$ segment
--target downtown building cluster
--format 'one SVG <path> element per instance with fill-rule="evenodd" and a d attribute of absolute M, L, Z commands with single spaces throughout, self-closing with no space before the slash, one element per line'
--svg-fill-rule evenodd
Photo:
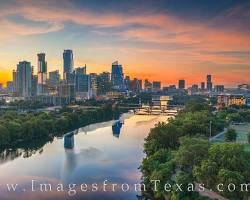
<path fill-rule="evenodd" d="M 61 75 L 59 71 L 60 70 L 48 71 L 48 66 L 45 53 L 41 53 L 37 54 L 37 74 L 34 73 L 34 68 L 30 62 L 26 61 L 22 61 L 18 63 L 16 68 L 12 74 L 13 80 L 7 82 L 6 91 L 9 95 L 11 93 L 13 97 L 20 99 L 40 101 L 47 103 L 55 104 L 69 103 L 73 101 L 79 101 L 94 98 L 99 99 L 116 98 L 130 94 L 136 94 L 142 92 L 142 81 L 136 78 L 132 79 L 128 76 L 124 76 L 122 65 L 118 63 L 118 61 L 112 63 L 111 68 L 111 73 L 106 71 L 99 74 L 95 73 L 91 73 L 87 74 L 87 66 L 74 67 L 74 58 L 73 51 L 69 49 L 63 51 L 63 72 Z M 155 88 L 155 90 L 161 89 L 161 82 L 154 82 L 152 89 Z"/>
<path fill-rule="evenodd" d="M 151 93 L 159 99 L 162 96 L 172 96 L 179 93 L 185 93 L 189 95 L 197 95 L 216 96 L 218 100 L 218 106 L 223 107 L 231 105 L 250 105 L 250 99 L 248 94 L 250 94 L 250 85 L 246 84 L 239 85 L 238 88 L 231 90 L 223 86 L 225 85 L 214 85 L 212 79 L 212 75 L 208 74 L 205 81 L 200 83 L 200 85 L 194 84 L 189 87 L 186 86 L 186 81 L 182 79 L 178 81 L 177 85 L 171 85 L 163 87 L 160 81 L 150 81 L 146 79 L 142 83 L 142 80 L 136 78 L 132 79 L 128 76 L 124 76 L 123 67 L 116 61 L 111 64 L 111 72 L 105 71 L 101 73 L 87 73 L 87 66 L 75 66 L 73 52 L 70 48 L 63 51 L 63 73 L 60 73 L 59 70 L 49 71 L 45 53 L 37 53 L 37 74 L 34 73 L 34 67 L 29 61 L 22 61 L 17 64 L 16 69 L 12 72 L 13 79 L 12 81 L 8 81 L 4 89 L 0 83 L 0 88 L 1 98 L 7 99 L 7 102 L 18 100 L 31 100 L 56 105 L 66 104 L 77 101 L 82 101 L 93 98 L 98 100 L 107 99 L 113 99 L 138 94 L 142 92 Z"/>

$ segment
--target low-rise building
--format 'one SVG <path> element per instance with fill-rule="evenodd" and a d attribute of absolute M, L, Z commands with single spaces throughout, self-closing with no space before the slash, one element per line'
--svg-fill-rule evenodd
<path fill-rule="evenodd" d="M 218 95 L 217 98 L 217 106 L 220 108 L 227 107 L 232 105 L 236 105 L 241 106 L 247 105 L 247 98 L 243 95 L 236 95 L 226 94 L 224 95 Z"/>

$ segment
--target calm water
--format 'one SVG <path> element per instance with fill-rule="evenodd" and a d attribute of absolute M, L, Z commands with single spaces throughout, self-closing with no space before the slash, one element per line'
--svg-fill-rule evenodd
<path fill-rule="evenodd" d="M 95 124 L 79 129 L 77 134 L 74 137 L 74 149 L 64 149 L 64 139 L 56 139 L 52 142 L 47 144 L 41 149 L 37 151 L 26 153 L 19 151 L 12 155 L 2 156 L 0 163 L 0 199 L 20 200 L 39 199 L 47 200 L 68 199 L 117 199 L 132 200 L 137 199 L 136 195 L 140 193 L 134 190 L 134 183 L 140 183 L 141 175 L 139 169 L 143 156 L 143 145 L 145 137 L 153 126 L 159 121 L 166 121 L 167 118 L 162 116 L 142 116 L 126 114 L 121 117 L 122 124 L 118 124 L 112 127 L 115 121 Z M 52 187 L 52 191 L 46 192 L 39 191 L 41 183 L 50 183 Z M 75 184 L 76 195 L 69 197 L 68 191 L 70 182 Z M 18 184 L 16 192 L 8 192 L 6 184 Z M 126 183 L 131 186 L 127 192 L 121 191 L 121 184 Z M 80 184 L 86 183 L 88 187 L 86 192 L 81 191 Z M 98 191 L 92 191 L 92 183 L 96 183 L 98 187 Z M 57 185 L 62 183 L 64 191 L 57 191 Z M 105 193 L 103 190 L 103 180 L 108 180 Z M 111 183 L 118 184 L 115 187 L 115 192 L 112 191 Z M 32 180 L 36 181 L 33 184 L 35 192 L 31 191 Z M 124 185 L 125 191 L 128 187 Z"/>

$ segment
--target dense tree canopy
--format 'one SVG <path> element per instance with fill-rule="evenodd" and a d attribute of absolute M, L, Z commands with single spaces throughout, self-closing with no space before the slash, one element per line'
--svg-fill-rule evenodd
<path fill-rule="evenodd" d="M 121 110 L 115 107 L 112 107 L 113 104 L 107 103 L 94 110 L 84 110 L 80 108 L 79 109 L 63 108 L 58 112 L 55 111 L 47 113 L 45 112 L 26 112 L 26 113 L 14 111 L 0 111 L 0 148 L 2 149 L 6 147 L 15 147 L 16 143 L 47 138 L 48 139 L 54 136 L 61 136 L 67 132 L 86 125 L 91 123 L 98 122 L 111 119 L 120 115 Z"/>
<path fill-rule="evenodd" d="M 229 142 L 236 141 L 237 137 L 237 132 L 233 129 L 228 129 L 226 133 L 225 134 L 225 140 Z"/>
<path fill-rule="evenodd" d="M 243 145 L 234 143 L 211 144 L 208 139 L 211 125 L 213 135 L 222 131 L 227 125 L 226 119 L 229 113 L 235 113 L 240 112 L 231 107 L 228 111 L 220 111 L 216 115 L 205 102 L 190 101 L 186 106 L 184 110 L 180 112 L 176 118 L 171 120 L 167 123 L 159 123 L 151 130 L 148 136 L 145 140 L 144 150 L 146 154 L 146 158 L 144 158 L 141 168 L 143 175 L 143 180 L 147 187 L 149 192 L 154 199 L 183 200 L 210 199 L 201 196 L 195 191 L 189 191 L 185 190 L 180 192 L 173 187 L 172 192 L 167 192 L 162 189 L 164 183 L 168 182 L 176 184 L 180 183 L 184 188 L 188 188 L 188 183 L 199 183 L 204 184 L 206 188 L 211 189 L 224 196 L 234 200 L 242 200 L 248 196 L 247 192 L 242 192 L 239 188 L 241 183 L 249 183 L 250 179 L 250 155 L 243 150 Z M 159 186 L 162 190 L 152 191 L 152 179 L 162 180 Z M 237 187 L 233 193 L 228 191 L 228 185 L 230 182 L 235 184 Z M 229 141 L 236 140 L 235 132 L 229 129 Z M 222 184 L 221 188 L 225 191 L 217 191 L 217 184 Z M 248 111 L 242 111 L 242 113 L 248 113 Z"/>

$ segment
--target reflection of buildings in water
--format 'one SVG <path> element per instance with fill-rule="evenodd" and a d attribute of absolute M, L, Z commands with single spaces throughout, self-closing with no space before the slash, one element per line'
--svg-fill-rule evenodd
<path fill-rule="evenodd" d="M 69 179 L 76 166 L 76 158 L 75 153 L 73 149 L 74 149 L 74 132 L 70 132 L 64 135 L 64 140 L 65 156 L 65 160 L 62 168 L 61 175 L 61 180 L 64 182 L 62 183 L 67 183 L 67 182 Z"/>
<path fill-rule="evenodd" d="M 120 121 L 115 122 L 112 126 L 112 128 L 113 136 L 119 138 L 120 133 L 122 126 L 123 123 L 119 120 Z"/>
<path fill-rule="evenodd" d="M 76 167 L 77 165 L 76 156 L 74 150 L 70 149 L 65 149 L 65 159 L 64 163 L 62 167 L 61 175 L 61 179 L 63 183 L 67 183 L 69 180 L 71 176 L 71 175 Z"/>
<path fill-rule="evenodd" d="M 64 135 L 64 148 L 69 149 L 73 149 L 74 147 L 74 132 L 70 132 Z"/>

